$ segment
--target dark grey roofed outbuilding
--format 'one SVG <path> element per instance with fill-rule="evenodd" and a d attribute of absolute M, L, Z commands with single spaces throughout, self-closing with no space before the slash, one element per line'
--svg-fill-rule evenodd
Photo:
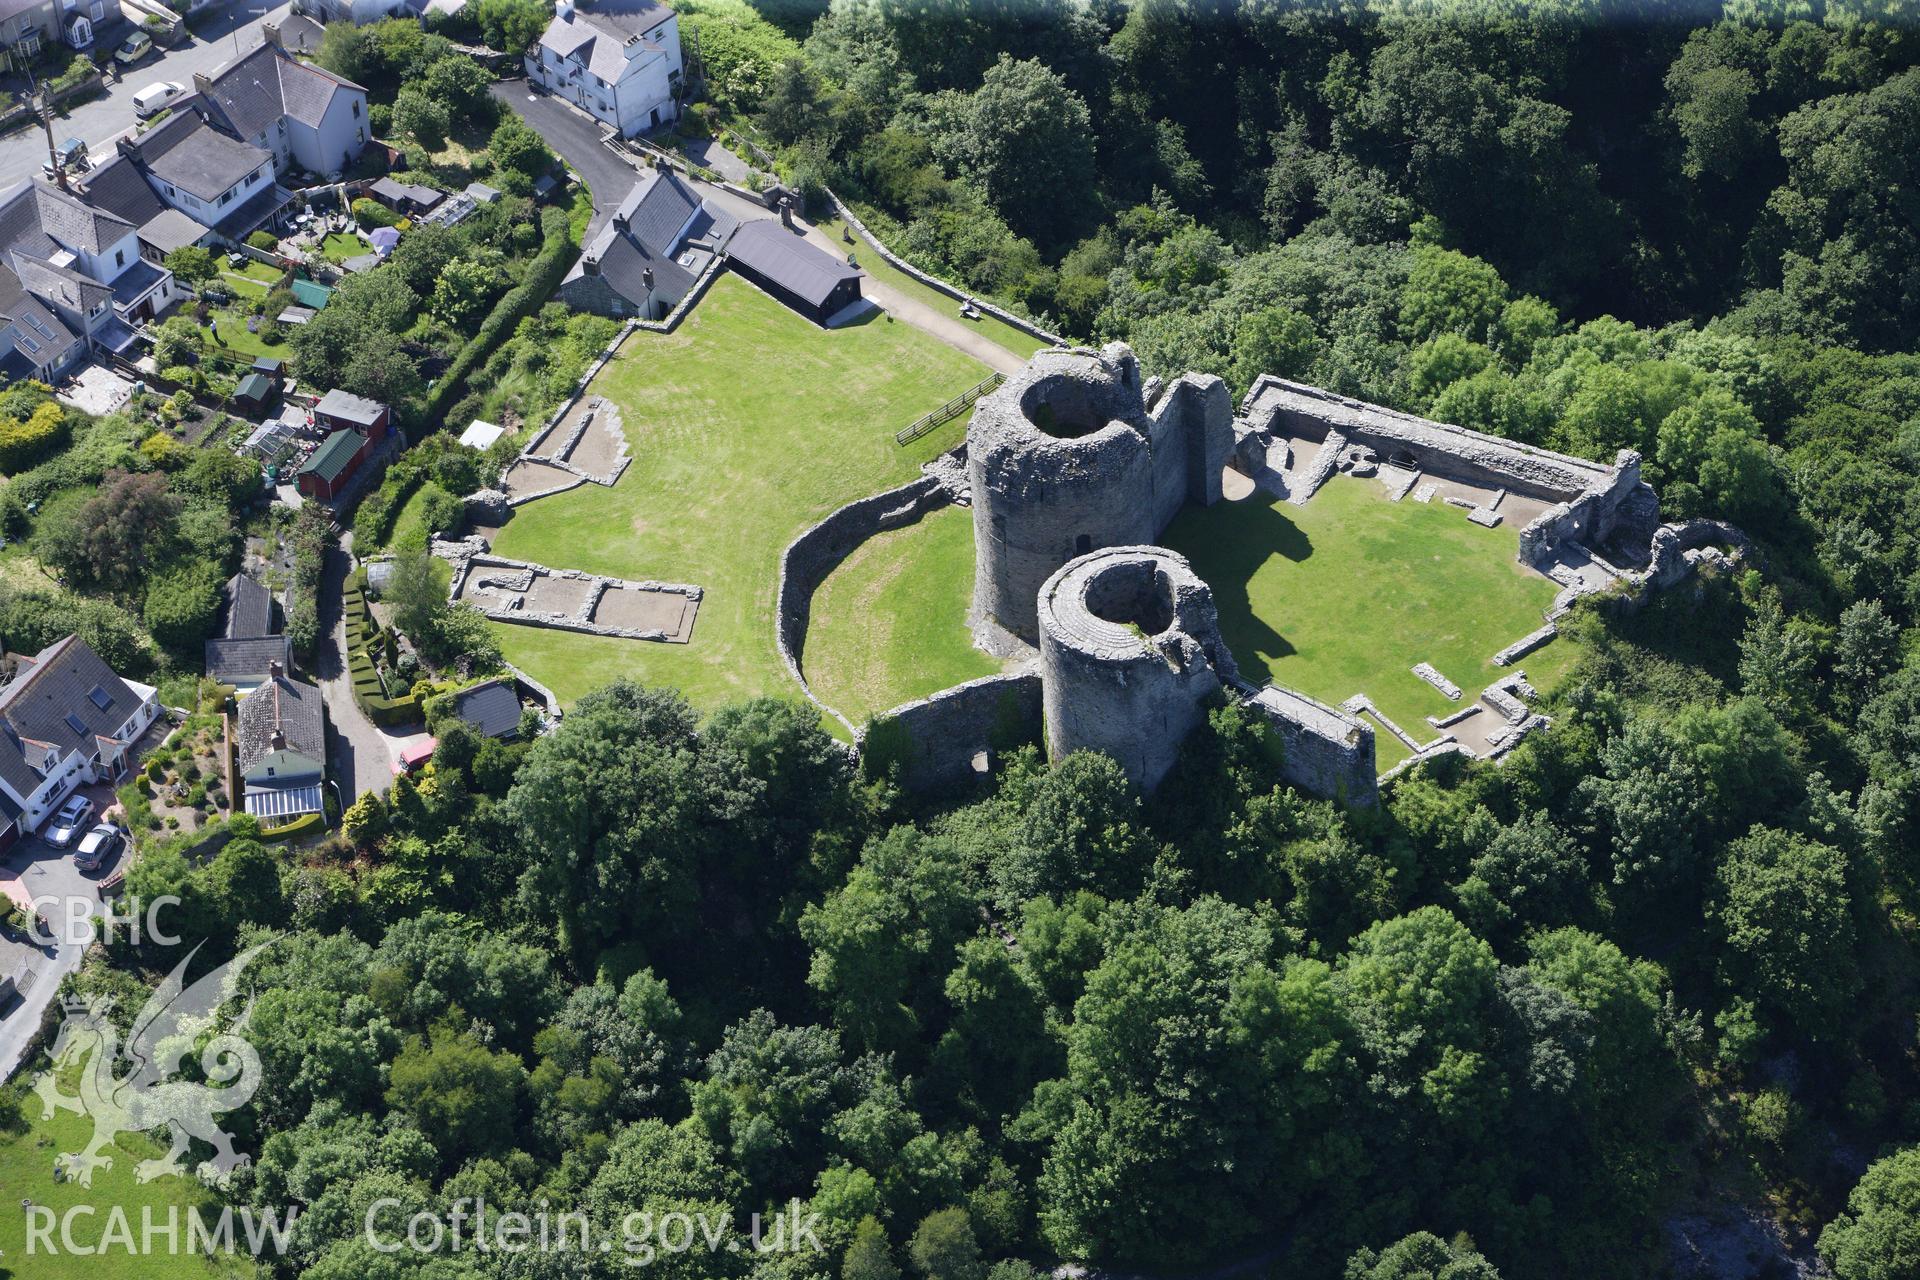
<path fill-rule="evenodd" d="M 226 619 L 223 635 L 228 638 L 253 638 L 273 635 L 276 629 L 272 626 L 273 602 L 271 592 L 257 580 L 245 574 L 236 574 L 225 583 Z"/>
<path fill-rule="evenodd" d="M 241 686 L 261 685 L 270 677 L 273 664 L 278 663 L 282 671 L 289 669 L 291 662 L 290 639 L 283 634 L 238 638 L 217 637 L 208 639 L 204 644 L 206 674 L 220 683 Z"/>
<path fill-rule="evenodd" d="M 822 324 L 835 311 L 859 298 L 859 269 L 806 242 L 798 233 L 772 219 L 744 222 L 728 240 L 725 252 L 731 266 Z"/>
<path fill-rule="evenodd" d="M 492 738 L 509 738 L 518 734 L 522 710 L 521 703 L 510 681 L 503 679 L 494 679 L 457 692 L 452 707 L 453 713 L 479 733 Z"/>
<path fill-rule="evenodd" d="M 386 411 L 386 406 L 366 398 L 336 388 L 328 391 L 315 406 L 315 414 L 331 418 L 335 418 L 357 425 L 371 427 Z"/>
<path fill-rule="evenodd" d="M 139 239 L 163 255 L 194 245 L 209 234 L 209 229 L 181 211 L 169 208 L 162 211 L 139 228 Z"/>

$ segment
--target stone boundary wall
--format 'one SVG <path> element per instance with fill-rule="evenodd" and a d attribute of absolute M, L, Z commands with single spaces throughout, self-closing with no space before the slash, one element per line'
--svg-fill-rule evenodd
<path fill-rule="evenodd" d="M 830 188 L 826 194 L 839 217 L 860 236 L 892 266 L 919 282 L 961 302 L 969 302 L 977 309 L 1019 330 L 1056 346 L 1069 346 L 1066 339 L 1008 310 L 961 289 L 921 269 L 892 252 Z"/>
<path fill-rule="evenodd" d="M 564 438 L 541 452 L 533 452 L 558 426 L 557 422 L 543 429 L 542 434 L 531 439 L 519 456 L 519 460 L 538 463 L 568 472 L 596 484 L 611 488 L 631 463 L 623 416 L 617 406 L 603 397 L 595 396 L 584 412 Z M 592 426 L 596 417 L 600 417 L 602 429 L 611 429 L 616 448 L 616 459 L 609 473 L 593 473 L 572 462 L 569 456 Z M 558 492 L 575 486 L 569 485 L 526 497 L 547 496 L 547 492 Z M 577 393 L 570 401 L 577 405 L 580 399 Z"/>
<path fill-rule="evenodd" d="M 1291 783 L 1321 796 L 1342 798 L 1351 805 L 1371 806 L 1377 799 L 1375 735 L 1371 727 L 1355 717 L 1301 693 L 1270 684 L 1258 689 L 1242 681 L 1236 686 L 1244 704 L 1254 709 L 1277 735 L 1282 747 L 1282 776 Z"/>
<path fill-rule="evenodd" d="M 1304 427 L 1324 433 L 1337 431 L 1353 442 L 1372 447 L 1384 462 L 1393 463 L 1396 453 L 1412 453 L 1419 468 L 1447 479 L 1505 489 L 1535 499 L 1566 501 L 1616 478 L 1617 468 L 1364 402 L 1271 375 L 1261 375 L 1243 399 L 1242 414 L 1257 428 Z M 1430 466 L 1429 458 L 1444 465 Z"/>
<path fill-rule="evenodd" d="M 782 552 L 775 607 L 775 642 L 782 661 L 809 701 L 857 736 L 860 728 L 815 695 L 804 674 L 803 659 L 813 594 L 836 567 L 864 542 L 879 533 L 904 526 L 953 502 L 954 494 L 940 476 L 925 474 L 903 485 L 844 505 L 801 533 Z"/>
<path fill-rule="evenodd" d="M 546 713 L 550 719 L 557 722 L 563 717 L 564 711 L 559 700 L 550 688 L 519 667 L 503 660 L 502 664 L 517 682 L 523 686 L 543 703 Z"/>
<path fill-rule="evenodd" d="M 1025 742 L 1039 742 L 1043 726 L 1043 689 L 1038 671 L 1029 670 L 988 676 L 945 689 L 924 699 L 908 702 L 879 715 L 863 746 L 901 763 L 900 783 L 906 790 L 919 791 L 958 785 L 977 776 L 973 760 L 983 751 L 991 754 Z"/>

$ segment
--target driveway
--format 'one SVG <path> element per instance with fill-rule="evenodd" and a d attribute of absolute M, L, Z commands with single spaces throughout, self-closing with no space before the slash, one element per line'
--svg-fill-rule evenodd
<path fill-rule="evenodd" d="M 600 143 L 602 125 L 552 95 L 532 93 L 525 79 L 493 83 L 489 91 L 537 132 L 571 169 L 582 177 L 593 197 L 593 216 L 583 241 L 589 242 L 633 187 L 639 176 L 629 162 Z"/>
<path fill-rule="evenodd" d="M 106 86 L 106 92 L 56 114 L 52 125 L 56 140 L 81 137 L 96 161 L 113 154 L 113 141 L 136 125 L 132 102 L 133 94 L 157 81 L 177 81 L 191 90 L 194 73 L 209 73 L 262 43 L 261 23 L 273 13 L 290 10 L 281 0 L 235 0 L 230 4 L 211 9 L 191 20 L 195 35 L 188 44 L 153 54 L 123 70 L 119 79 Z M 46 158 L 45 134 L 37 127 L 20 127 L 0 137 L 0 188 L 10 187 L 39 173 Z M 131 28 L 115 26 L 122 34 Z"/>
<path fill-rule="evenodd" d="M 21 1064 L 25 1051 L 64 978 L 78 968 L 94 935 L 101 900 L 98 885 L 122 866 L 128 854 L 124 842 L 113 860 L 93 872 L 82 872 L 75 867 L 69 850 L 55 849 L 34 835 L 19 840 L 0 864 L 0 880 L 8 881 L 7 895 L 35 900 L 48 918 L 53 945 L 42 945 L 38 937 L 0 939 L 0 975 L 11 973 L 14 965 L 23 961 L 29 981 L 24 992 L 0 1009 L 0 1082 L 8 1080 Z"/>
<path fill-rule="evenodd" d="M 418 725 L 392 730 L 382 729 L 366 717 L 355 701 L 345 658 L 346 641 L 341 589 L 352 568 L 349 550 L 337 548 L 329 551 L 320 589 L 320 620 L 329 637 L 316 656 L 316 675 L 329 716 L 329 777 L 339 787 L 343 810 L 363 793 L 386 793 L 393 780 L 392 767 L 405 743 L 419 731 Z"/>

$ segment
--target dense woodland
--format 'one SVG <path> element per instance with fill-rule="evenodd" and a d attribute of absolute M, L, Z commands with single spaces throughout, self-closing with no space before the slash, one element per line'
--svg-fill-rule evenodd
<path fill-rule="evenodd" d="M 1638 448 L 1669 512 L 1733 518 L 1756 539 L 1748 565 L 1621 620 L 1582 611 L 1570 628 L 1591 655 L 1549 707 L 1555 721 L 1497 768 L 1451 762 L 1401 777 L 1376 810 L 1350 811 L 1276 786 L 1267 747 L 1237 710 L 1219 708 L 1167 786 L 1143 799 L 1106 758 L 1013 752 L 980 793 L 914 800 L 855 769 L 800 705 L 760 700 L 699 718 L 673 693 L 618 684 L 582 700 L 553 735 L 506 747 L 444 723 L 433 769 L 349 810 L 339 835 L 295 857 L 242 837 L 204 865 L 162 850 L 136 866 L 131 892 L 185 897 L 188 933 L 224 956 L 284 930 L 247 976 L 269 1086 L 239 1118 L 257 1162 L 228 1191 L 239 1202 L 306 1207 L 280 1275 L 332 1280 L 623 1275 L 621 1257 L 376 1254 L 360 1233 L 370 1204 L 578 1207 L 613 1232 L 632 1210 L 772 1210 L 796 1197 L 820 1214 L 825 1253 L 667 1255 L 654 1268 L 702 1280 L 1027 1280 L 1063 1258 L 1169 1275 L 1255 1258 L 1254 1275 L 1401 1280 L 1668 1275 L 1673 1220 L 1748 1212 L 1843 1280 L 1920 1276 L 1920 986 L 1913 946 L 1920 895 L 1920 326 L 1920 34 L 1903 4 L 1465 5 L 1436 22 L 1425 4 L 765 4 L 688 0 L 716 118 L 755 129 L 814 197 L 830 184 L 918 259 L 1087 338 L 1126 337 L 1156 371 L 1273 372 L 1598 458 Z M 130 1013 L 171 954 L 123 947 L 80 977 Z M 514 0 L 477 0 L 471 22 L 508 45 L 534 16 Z"/>

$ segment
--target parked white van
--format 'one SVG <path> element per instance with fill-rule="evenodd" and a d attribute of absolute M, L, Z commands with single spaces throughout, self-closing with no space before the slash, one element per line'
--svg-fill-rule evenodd
<path fill-rule="evenodd" d="M 135 94 L 132 100 L 136 116 L 140 119 L 147 119 L 186 93 L 184 86 L 177 82 L 157 82 L 144 88 Z"/>

